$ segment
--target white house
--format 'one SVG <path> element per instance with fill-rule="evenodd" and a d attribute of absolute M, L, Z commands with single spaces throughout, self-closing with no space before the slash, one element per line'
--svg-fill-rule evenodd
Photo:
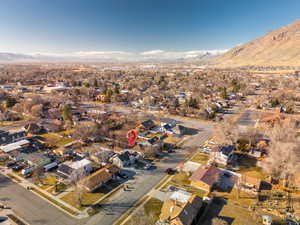
<path fill-rule="evenodd" d="M 72 171 L 82 171 L 82 170 L 87 174 L 89 174 L 92 170 L 92 162 L 90 160 L 86 159 L 81 159 L 83 160 L 73 162 L 68 165 L 71 169 L 72 167 Z"/>

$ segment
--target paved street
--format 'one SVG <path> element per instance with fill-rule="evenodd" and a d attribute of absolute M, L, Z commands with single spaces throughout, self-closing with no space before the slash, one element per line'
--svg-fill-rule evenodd
<path fill-rule="evenodd" d="M 257 112 L 252 110 L 249 110 L 245 111 L 237 121 L 237 124 L 243 126 L 252 126 L 252 127 L 254 126 L 259 115 L 259 112 Z"/>
<path fill-rule="evenodd" d="M 80 225 L 85 223 L 85 220 L 78 220 L 71 217 L 67 215 L 60 210 L 50 204 L 46 201 L 34 194 L 2 175 L 0 175 L 0 201 L 3 202 L 12 208 L 16 213 L 19 216 L 32 225 L 40 225 L 44 224 L 49 225 Z"/>

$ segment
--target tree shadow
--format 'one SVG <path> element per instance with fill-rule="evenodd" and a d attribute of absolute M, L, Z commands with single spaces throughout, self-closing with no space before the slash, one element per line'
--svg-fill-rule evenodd
<path fill-rule="evenodd" d="M 210 205 L 206 206 L 209 208 L 207 208 L 206 213 L 203 218 L 199 221 L 201 225 L 212 225 L 212 220 L 216 217 L 218 217 L 226 220 L 230 225 L 233 223 L 234 219 L 235 218 L 227 217 L 223 217 L 219 216 L 220 213 L 224 206 L 225 205 L 227 204 L 227 200 L 223 198 L 217 197 L 215 197 Z"/>

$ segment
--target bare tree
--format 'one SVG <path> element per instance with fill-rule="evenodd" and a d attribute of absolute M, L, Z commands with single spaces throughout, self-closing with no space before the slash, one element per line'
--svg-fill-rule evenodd
<path fill-rule="evenodd" d="M 234 122 L 226 121 L 225 121 L 218 123 L 214 128 L 214 138 L 217 143 L 221 145 L 231 145 L 235 143 L 238 139 L 239 135 L 239 130 L 237 126 Z"/>
<path fill-rule="evenodd" d="M 86 181 L 83 179 L 86 175 L 85 171 L 83 170 L 79 171 L 73 171 L 73 172 L 70 177 L 70 181 L 72 186 L 74 190 L 74 199 L 76 203 L 79 207 L 81 207 L 83 203 L 83 197 L 86 192 L 86 190 L 84 186 Z"/>
<path fill-rule="evenodd" d="M 270 139 L 271 143 L 268 148 L 268 156 L 265 161 L 262 162 L 262 168 L 273 177 L 277 179 L 283 179 L 287 183 L 292 182 L 294 178 L 293 175 L 299 168 L 298 164 L 299 156 L 299 143 L 296 137 L 296 132 L 291 123 L 286 124 L 276 125 L 267 132 Z"/>
<path fill-rule="evenodd" d="M 76 126 L 74 131 L 73 133 L 73 137 L 77 139 L 81 139 L 81 140 L 85 141 L 89 138 L 96 137 L 98 133 L 98 129 L 97 124 L 80 124 Z"/>
<path fill-rule="evenodd" d="M 34 183 L 42 183 L 42 176 L 44 175 L 44 171 L 42 167 L 38 167 L 33 170 L 33 175 Z"/>
<path fill-rule="evenodd" d="M 273 177 L 277 179 L 282 179 L 286 182 L 290 182 L 293 178 L 293 174 L 298 170 L 298 157 L 296 151 L 298 150 L 298 146 L 294 143 L 290 143 L 277 141 L 273 141 L 268 148 L 269 152 L 268 156 L 265 161 L 262 162 L 262 168 Z"/>

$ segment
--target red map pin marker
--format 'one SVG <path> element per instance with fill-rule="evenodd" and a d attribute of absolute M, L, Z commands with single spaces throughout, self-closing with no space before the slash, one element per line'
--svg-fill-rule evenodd
<path fill-rule="evenodd" d="M 136 140 L 137 140 L 137 132 L 134 130 L 130 130 L 130 132 L 129 130 L 127 134 L 127 138 L 129 145 L 129 146 L 133 146 L 134 145 Z"/>

